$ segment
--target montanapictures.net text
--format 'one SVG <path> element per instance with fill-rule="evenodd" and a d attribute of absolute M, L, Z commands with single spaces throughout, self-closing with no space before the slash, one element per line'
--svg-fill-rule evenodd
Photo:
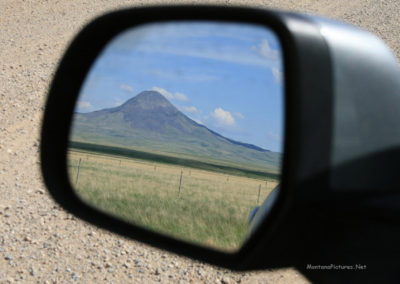
<path fill-rule="evenodd" d="M 317 265 L 307 264 L 307 266 L 306 268 L 310 270 L 364 270 L 368 268 L 366 267 L 368 266 L 359 264 L 351 265 L 337 265 L 333 264 L 327 265 Z"/>

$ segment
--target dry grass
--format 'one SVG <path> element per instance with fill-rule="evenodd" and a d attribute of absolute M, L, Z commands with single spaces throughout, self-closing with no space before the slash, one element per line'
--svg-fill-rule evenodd
<path fill-rule="evenodd" d="M 139 160 L 82 152 L 70 151 L 68 160 L 71 183 L 76 184 L 78 160 L 81 159 L 80 173 L 76 191 L 87 202 L 106 212 L 153 230 L 179 238 L 227 250 L 233 250 L 239 247 L 246 234 L 249 213 L 257 204 L 259 188 L 260 192 L 260 204 L 275 186 L 277 182 L 235 176 L 207 171 Z M 182 172 L 181 190 L 179 195 L 179 185 Z"/>

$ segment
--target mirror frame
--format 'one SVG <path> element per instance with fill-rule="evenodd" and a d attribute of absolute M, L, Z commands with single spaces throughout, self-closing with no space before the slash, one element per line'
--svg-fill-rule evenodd
<path fill-rule="evenodd" d="M 291 216 L 295 207 L 295 201 L 303 202 L 307 199 L 296 195 L 296 189 L 302 181 L 303 173 L 323 169 L 329 164 L 331 129 L 331 71 L 329 52 L 316 24 L 306 17 L 296 14 L 240 7 L 198 6 L 166 6 L 161 7 L 135 8 L 113 12 L 96 19 L 85 27 L 72 42 L 61 61 L 50 88 L 44 116 L 41 135 L 41 164 L 44 181 L 52 196 L 62 207 L 76 216 L 90 223 L 121 235 L 163 249 L 212 264 L 236 270 L 268 268 L 275 268 L 293 265 L 301 260 L 302 252 L 294 246 L 293 236 L 285 235 L 294 229 Z M 110 40 L 123 31 L 145 23 L 183 20 L 235 22 L 261 25 L 273 30 L 281 42 L 283 58 L 285 91 L 284 98 L 284 141 L 280 191 L 277 200 L 266 219 L 261 221 L 259 226 L 238 251 L 231 253 L 223 252 L 176 239 L 147 230 L 108 215 L 86 204 L 75 193 L 67 175 L 67 152 L 70 128 L 74 108 L 81 87 L 94 61 Z M 308 187 L 312 189 L 328 185 L 327 172 L 316 176 Z M 318 137 L 319 144 L 312 152 L 312 157 L 303 157 L 311 147 L 315 147 L 315 142 L 310 140 L 309 135 Z M 317 128 L 312 128 L 317 114 L 322 114 Z M 327 96 L 320 96 L 321 92 Z"/>

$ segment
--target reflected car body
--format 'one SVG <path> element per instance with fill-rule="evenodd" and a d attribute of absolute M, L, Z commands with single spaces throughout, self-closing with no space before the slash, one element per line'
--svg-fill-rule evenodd
<path fill-rule="evenodd" d="M 255 207 L 251 212 L 249 216 L 249 226 L 248 235 L 252 235 L 255 230 L 259 227 L 262 222 L 268 215 L 276 202 L 280 189 L 280 185 L 277 185 L 271 192 L 264 201 L 262 205 L 260 206 Z"/>

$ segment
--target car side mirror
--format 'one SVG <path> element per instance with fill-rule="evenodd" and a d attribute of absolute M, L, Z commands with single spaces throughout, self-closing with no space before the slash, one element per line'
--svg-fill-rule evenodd
<path fill-rule="evenodd" d="M 67 210 L 83 220 L 124 236 L 164 249 L 213 264 L 233 269 L 252 269 L 294 266 L 301 268 L 305 260 L 320 261 L 326 256 L 319 251 L 305 254 L 326 241 L 320 232 L 329 222 L 361 209 L 348 201 L 395 192 L 399 185 L 394 165 L 399 157 L 400 127 L 399 68 L 390 50 L 374 35 L 351 26 L 307 15 L 245 8 L 206 6 L 170 6 L 121 10 L 98 18 L 84 28 L 73 41 L 60 63 L 49 92 L 42 128 L 41 157 L 44 180 L 53 198 Z M 250 211 L 257 205 L 261 206 L 248 224 Z M 276 185 L 273 196 L 263 204 L 264 200 Z M 341 261 L 344 256 L 337 254 L 331 257 Z"/>

